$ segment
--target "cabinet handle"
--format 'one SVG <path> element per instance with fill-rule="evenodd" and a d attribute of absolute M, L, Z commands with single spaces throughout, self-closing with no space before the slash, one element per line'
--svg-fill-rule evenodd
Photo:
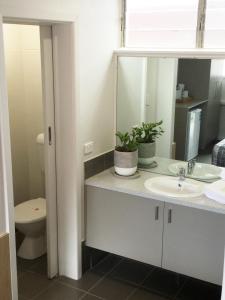
<path fill-rule="evenodd" d="M 168 212 L 168 223 L 171 224 L 172 222 L 172 209 L 169 209 Z"/>
<path fill-rule="evenodd" d="M 158 206 L 156 207 L 155 208 L 155 220 L 159 220 L 159 206 Z"/>

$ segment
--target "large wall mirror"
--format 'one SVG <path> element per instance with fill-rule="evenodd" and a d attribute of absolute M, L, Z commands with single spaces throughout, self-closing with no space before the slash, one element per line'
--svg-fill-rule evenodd
<path fill-rule="evenodd" d="M 225 152 L 225 60 L 221 59 L 151 58 L 153 57 L 125 57 L 119 56 L 118 61 L 117 86 L 117 130 L 122 132 L 126 131 L 130 131 L 132 127 L 138 126 L 143 122 L 156 122 L 162 120 L 163 122 L 162 126 L 165 132 L 156 142 L 156 155 L 157 167 L 146 169 L 151 172 L 165 173 L 171 175 L 176 173 L 176 169 L 172 170 L 168 166 L 177 161 L 188 161 L 195 159 L 199 164 L 195 172 L 199 172 L 199 178 L 203 178 L 201 172 L 213 171 L 206 168 L 205 164 L 210 165 L 225 166 L 225 157 L 223 160 L 221 154 Z"/>

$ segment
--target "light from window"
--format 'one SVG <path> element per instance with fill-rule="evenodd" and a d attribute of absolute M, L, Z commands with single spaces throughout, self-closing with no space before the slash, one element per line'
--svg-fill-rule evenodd
<path fill-rule="evenodd" d="M 223 0 L 207 0 L 206 16 L 205 25 L 204 47 L 205 48 L 225 48 L 225 1 Z"/>
<path fill-rule="evenodd" d="M 196 34 L 198 10 L 198 0 L 126 0 L 126 18 L 125 41 L 125 47 L 141 47 L 164 48 L 195 48 L 196 40 Z"/>

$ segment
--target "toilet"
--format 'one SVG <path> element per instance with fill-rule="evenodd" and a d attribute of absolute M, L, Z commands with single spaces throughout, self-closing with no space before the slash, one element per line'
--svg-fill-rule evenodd
<path fill-rule="evenodd" d="M 18 248 L 17 256 L 26 259 L 34 259 L 39 257 L 46 253 L 46 199 L 42 198 L 38 198 L 36 199 L 29 200 L 20 204 L 15 207 L 15 225 L 17 229 L 25 235 L 25 237 L 19 249 Z"/>
<path fill-rule="evenodd" d="M 225 139 L 225 99 L 222 99 L 220 103 L 220 111 L 219 128 L 218 139 L 219 141 Z"/>
<path fill-rule="evenodd" d="M 39 257 L 46 253 L 46 199 L 41 197 L 40 198 L 32 199 L 21 203 L 15 207 L 15 225 L 16 229 L 25 235 L 25 237 L 16 255 L 22 258 L 31 260 Z M 44 176 L 44 146 L 44 134 L 42 133 L 37 136 L 36 142 L 39 155 L 41 170 Z"/>

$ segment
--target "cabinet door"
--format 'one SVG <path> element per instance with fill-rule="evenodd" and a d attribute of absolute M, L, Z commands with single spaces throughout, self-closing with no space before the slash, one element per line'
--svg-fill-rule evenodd
<path fill-rule="evenodd" d="M 87 214 L 86 237 L 86 244 L 92 247 L 123 256 L 143 262 L 156 265 L 161 267 L 162 251 L 163 214 L 164 203 L 123 193 L 87 186 Z"/>
<path fill-rule="evenodd" d="M 222 283 L 225 237 L 225 216 L 211 212 L 174 205 L 165 204 L 165 207 L 163 249 L 163 254 L 162 267 L 176 272 L 207 281 L 218 284 Z"/>

